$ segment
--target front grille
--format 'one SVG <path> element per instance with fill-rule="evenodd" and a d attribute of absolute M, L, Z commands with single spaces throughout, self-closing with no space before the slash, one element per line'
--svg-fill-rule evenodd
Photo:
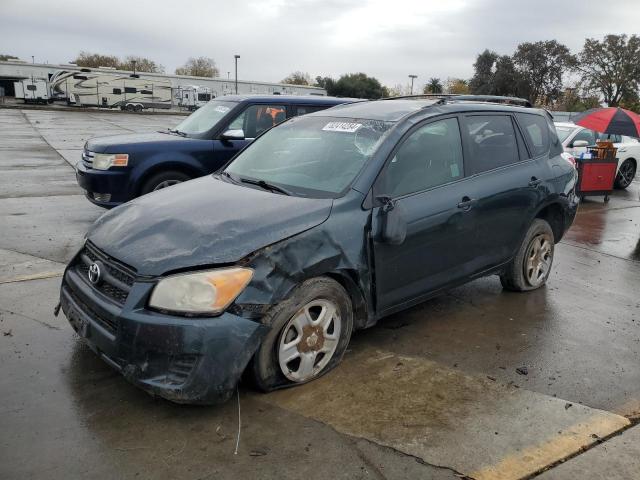
<path fill-rule="evenodd" d="M 78 256 L 75 267 L 78 274 L 91 286 L 110 299 L 121 305 L 125 303 L 135 278 L 133 270 L 115 261 L 89 243 L 88 242 Z M 89 281 L 89 267 L 98 261 L 104 267 L 103 278 L 97 285 L 93 284 Z"/>
<path fill-rule="evenodd" d="M 99 324 L 109 332 L 115 335 L 117 328 L 117 322 L 113 319 L 111 319 L 101 315 L 98 313 L 86 303 L 81 300 L 73 291 L 70 287 L 67 291 L 72 300 L 73 300 L 79 309 L 86 315 Z"/>
<path fill-rule="evenodd" d="M 94 159 L 95 153 L 85 149 L 82 154 L 82 159 L 86 167 L 92 168 Z"/>

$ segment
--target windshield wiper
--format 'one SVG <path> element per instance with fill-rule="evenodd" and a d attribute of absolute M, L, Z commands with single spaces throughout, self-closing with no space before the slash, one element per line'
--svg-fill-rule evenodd
<path fill-rule="evenodd" d="M 238 183 L 238 179 L 236 178 L 226 171 L 223 171 L 219 174 L 229 179 L 234 183 Z"/>
<path fill-rule="evenodd" d="M 281 193 L 290 196 L 293 194 L 283 188 L 267 182 L 263 180 L 255 180 L 247 178 L 240 178 L 241 182 L 249 184 L 256 185 L 266 190 L 270 190 L 271 191 Z"/>
<path fill-rule="evenodd" d="M 171 133 L 177 134 L 183 137 L 187 137 L 187 134 L 184 132 L 180 131 L 176 129 L 174 129 L 168 128 L 167 130 Z"/>

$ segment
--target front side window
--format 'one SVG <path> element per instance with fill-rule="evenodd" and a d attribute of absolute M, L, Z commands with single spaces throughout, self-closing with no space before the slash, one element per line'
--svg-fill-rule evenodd
<path fill-rule="evenodd" d="M 531 114 L 522 114 L 518 113 L 517 117 L 524 134 L 528 141 L 528 142 L 532 149 L 531 153 L 534 158 L 546 154 L 549 150 L 549 126 L 545 118 L 539 115 Z"/>
<path fill-rule="evenodd" d="M 299 105 L 295 107 L 295 115 L 297 116 L 312 113 L 326 109 L 328 107 L 322 106 Z"/>
<path fill-rule="evenodd" d="M 463 178 L 463 156 L 459 125 L 456 117 L 444 120 L 433 122 L 417 129 L 404 140 L 389 163 L 382 178 L 382 183 L 379 188 L 381 192 L 394 197 L 401 196 L 425 190 Z"/>
<path fill-rule="evenodd" d="M 468 174 L 475 174 L 509 165 L 519 161 L 518 147 L 513 124 L 510 116 L 494 115 L 488 116 L 470 116 L 466 118 L 464 133 L 469 138 L 470 152 L 470 166 Z"/>
<path fill-rule="evenodd" d="M 334 197 L 348 187 L 369 159 L 377 150 L 385 133 L 394 123 L 374 120 L 310 116 L 294 117 L 282 125 L 267 132 L 238 155 L 225 171 L 238 181 L 242 179 L 261 180 L 285 188 L 296 195 L 314 197 Z"/>
<path fill-rule="evenodd" d="M 214 100 L 201 107 L 179 124 L 175 129 L 188 135 L 195 135 L 204 133 L 210 130 L 232 110 L 237 104 L 237 102 Z"/>
<path fill-rule="evenodd" d="M 243 130 L 246 138 L 255 138 L 262 133 L 286 119 L 286 107 L 282 105 L 251 105 L 246 109 L 235 119 L 230 124 L 228 129 L 233 130 Z"/>
<path fill-rule="evenodd" d="M 588 146 L 595 145 L 596 139 L 595 132 L 591 130 L 587 129 L 581 129 L 572 140 L 572 144 L 575 144 L 576 141 L 586 141 Z"/>

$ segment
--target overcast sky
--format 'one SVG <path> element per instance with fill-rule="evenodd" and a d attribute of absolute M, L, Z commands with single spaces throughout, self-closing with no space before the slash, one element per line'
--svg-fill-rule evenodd
<path fill-rule="evenodd" d="M 379 79 L 388 86 L 407 83 L 407 74 L 417 74 L 420 85 L 432 77 L 470 77 L 475 56 L 486 47 L 509 55 L 520 42 L 555 39 L 578 51 L 587 37 L 599 38 L 608 33 L 638 33 L 640 29 L 640 0 L 611 0 L 607 2 L 587 0 L 360 0 L 264 0 L 248 1 L 186 0 L 181 2 L 160 0 L 55 0 L 0 0 L 0 53 L 12 54 L 30 61 L 33 54 L 36 62 L 65 63 L 74 59 L 80 50 L 123 56 L 130 54 L 145 56 L 163 65 L 170 74 L 190 56 L 208 56 L 215 60 L 223 77 L 230 71 L 233 79 L 233 54 L 239 54 L 239 79 L 278 81 L 294 70 L 301 70 L 312 75 L 337 76 L 344 73 L 362 71 Z"/>

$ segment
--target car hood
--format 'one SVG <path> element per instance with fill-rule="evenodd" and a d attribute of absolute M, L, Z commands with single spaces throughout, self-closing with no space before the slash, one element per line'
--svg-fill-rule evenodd
<path fill-rule="evenodd" d="M 213 176 L 207 176 L 149 194 L 107 212 L 94 223 L 87 236 L 88 240 L 112 257 L 136 269 L 139 275 L 155 276 L 176 270 L 207 265 L 234 263 L 259 249 L 309 229 L 324 222 L 331 212 L 332 199 L 312 199 L 288 196 L 230 183 Z"/>
<path fill-rule="evenodd" d="M 190 142 L 192 139 L 175 134 L 156 132 L 151 133 L 129 134 L 123 134 L 101 137 L 92 138 L 87 141 L 86 146 L 87 150 L 98 153 L 128 153 L 134 150 L 144 149 L 150 147 L 157 148 L 159 143 L 163 143 Z"/>

